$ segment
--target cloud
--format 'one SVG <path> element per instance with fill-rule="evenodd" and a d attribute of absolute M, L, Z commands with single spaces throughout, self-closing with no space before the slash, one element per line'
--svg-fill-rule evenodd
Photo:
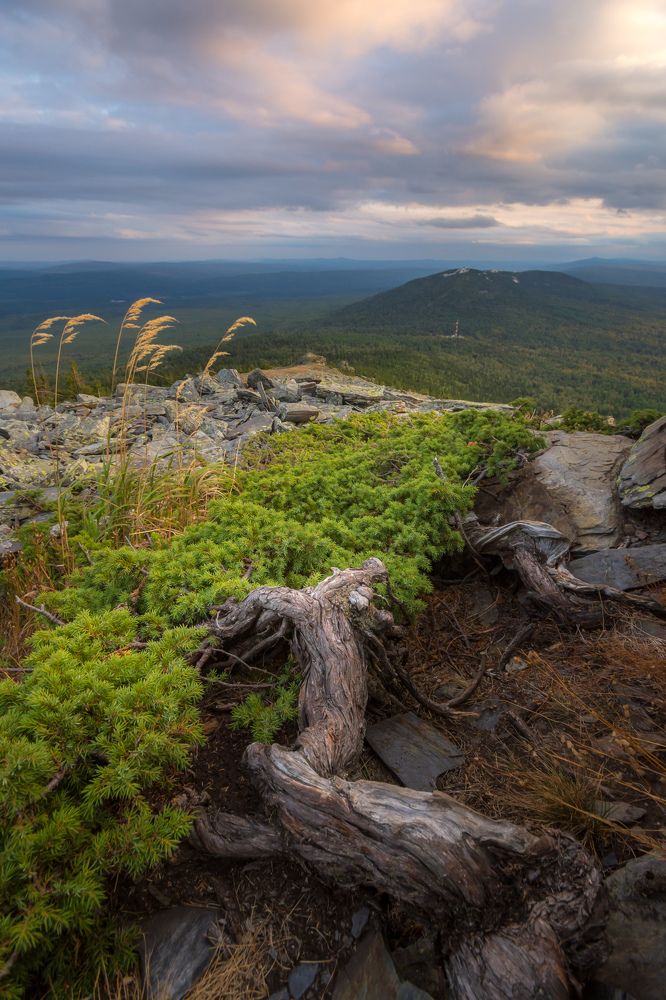
<path fill-rule="evenodd" d="M 658 0 L 561 0 L 557 5 L 520 0 L 350 0 L 319 4 L 306 0 L 76 0 L 4 0 L 0 9 L 0 144 L 0 200 L 7 243 L 45 239 L 119 245 L 158 241 L 178 249 L 204 247 L 232 256 L 240 245 L 262 255 L 265 243 L 332 248 L 353 255 L 355 245 L 433 247 L 492 240 L 498 243 L 655 239 L 666 227 L 666 12 Z"/>
<path fill-rule="evenodd" d="M 495 218 L 487 215 L 476 214 L 471 216 L 451 217 L 435 217 L 424 220 L 423 224 L 440 228 L 445 229 L 465 230 L 466 229 L 484 229 L 498 226 L 502 224 Z"/>

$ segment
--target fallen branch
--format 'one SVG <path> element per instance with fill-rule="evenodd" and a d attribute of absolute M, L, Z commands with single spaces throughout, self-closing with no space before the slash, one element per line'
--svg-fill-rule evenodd
<path fill-rule="evenodd" d="M 536 622 L 531 622 L 526 624 L 520 629 L 509 643 L 502 654 L 496 668 L 498 673 L 503 670 L 511 658 L 513 654 L 522 644 L 526 639 L 532 635 L 536 627 Z"/>
<path fill-rule="evenodd" d="M 565 623 L 591 627 L 599 626 L 603 616 L 599 601 L 601 597 L 619 604 L 639 608 L 666 619 L 666 607 L 654 599 L 640 595 L 629 594 L 608 586 L 586 583 L 577 579 L 565 566 L 571 544 L 559 531 L 548 524 L 534 521 L 517 521 L 493 527 L 481 525 L 475 515 L 469 515 L 464 524 L 474 553 L 498 555 L 506 568 L 516 572 L 532 598 Z M 587 598 L 596 599 L 595 605 Z"/>
<path fill-rule="evenodd" d="M 36 606 L 28 603 L 17 595 L 15 597 L 16 603 L 22 607 L 46 618 L 48 621 L 57 626 L 61 626 L 66 624 L 66 622 L 50 612 L 43 606 Z"/>

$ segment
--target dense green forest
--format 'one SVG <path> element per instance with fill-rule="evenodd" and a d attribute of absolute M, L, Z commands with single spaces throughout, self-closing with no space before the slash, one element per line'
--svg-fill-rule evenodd
<path fill-rule="evenodd" d="M 666 401 L 666 292 L 659 289 L 598 287 L 557 272 L 481 272 L 466 269 L 419 279 L 338 310 L 319 323 L 291 331 L 243 333 L 234 347 L 235 363 L 242 368 L 291 363 L 307 349 L 324 355 L 332 365 L 347 362 L 360 373 L 382 382 L 445 397 L 507 401 L 528 394 L 546 408 L 558 410 L 580 404 L 621 416 L 638 407 L 663 407 Z M 179 357 L 178 365 L 196 369 L 206 353 L 193 351 Z"/>
<path fill-rule="evenodd" d="M 273 274 L 208 276 L 173 284 L 158 270 L 151 282 L 165 288 L 164 303 L 180 322 L 173 337 L 185 350 L 172 356 L 159 377 L 166 382 L 203 367 L 225 327 L 241 314 L 253 315 L 258 326 L 239 334 L 234 349 L 234 364 L 241 369 L 294 363 L 306 350 L 322 354 L 335 366 L 347 361 L 357 372 L 378 381 L 439 396 L 507 402 L 522 395 L 535 398 L 542 407 L 559 411 L 573 405 L 597 409 L 621 417 L 634 409 L 666 405 L 666 289 L 592 284 L 562 273 L 546 271 L 509 272 L 462 269 L 422 277 L 362 299 L 363 292 L 384 286 L 403 272 L 396 269 L 356 274 L 343 270 Z M 97 309 L 109 323 L 90 327 L 67 355 L 84 377 L 78 388 L 105 392 L 116 329 L 126 302 L 99 303 L 105 272 L 94 271 L 88 290 L 94 301 L 83 298 L 87 283 L 80 274 L 67 275 L 67 297 L 58 308 Z M 55 308 L 56 281 L 38 284 L 45 312 L 15 316 L 6 302 L 0 321 L 0 341 L 3 351 L 3 386 L 30 390 L 26 370 L 28 330 Z M 113 288 L 138 290 L 136 274 L 126 287 L 114 271 Z M 46 347 L 38 357 L 46 372 L 53 364 L 54 356 Z"/>

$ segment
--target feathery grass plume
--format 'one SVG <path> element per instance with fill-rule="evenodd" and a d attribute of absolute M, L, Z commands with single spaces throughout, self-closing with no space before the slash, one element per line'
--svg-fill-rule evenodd
<path fill-rule="evenodd" d="M 164 356 L 168 351 L 179 349 L 177 345 L 164 345 L 157 343 L 157 337 L 162 333 L 170 330 L 178 321 L 170 315 L 163 315 L 149 320 L 139 328 L 126 369 L 126 382 L 131 383 L 137 371 L 146 370 L 140 364 L 152 359 L 158 351 Z"/>
<path fill-rule="evenodd" d="M 48 318 L 41 323 L 34 329 L 29 341 L 31 370 L 36 399 L 36 403 L 40 403 L 34 359 L 34 348 L 45 344 L 53 338 L 52 328 L 58 323 L 62 323 L 58 344 L 54 392 L 54 406 L 57 405 L 60 367 L 63 347 L 70 344 L 75 340 L 83 326 L 88 322 L 105 322 L 102 318 L 94 314 L 85 313 L 74 316 L 56 316 Z"/>
<path fill-rule="evenodd" d="M 144 411 L 147 404 L 148 376 L 159 367 L 168 354 L 181 349 L 179 345 L 158 343 L 158 336 L 172 329 L 177 322 L 177 318 L 165 314 L 141 323 L 141 314 L 146 305 L 157 303 L 156 299 L 144 298 L 134 303 L 127 312 L 123 328 L 137 330 L 125 371 L 126 390 L 123 396 L 118 431 L 119 451 L 113 459 L 111 454 L 110 427 L 107 442 L 106 467 L 106 487 L 109 492 L 111 505 L 130 506 L 128 531 L 130 536 L 137 536 L 142 534 L 156 507 L 161 507 L 155 497 L 153 467 L 148 464 L 151 474 L 146 476 L 145 470 L 137 476 L 127 447 L 127 407 L 131 397 L 127 389 L 136 383 L 137 375 L 143 375 L 144 393 L 143 397 Z M 189 470 L 183 471 L 179 462 L 179 474 L 186 495 L 192 482 Z M 161 481 L 158 485 L 158 492 L 164 487 L 167 496 L 174 498 L 174 492 L 169 482 Z M 163 512 L 155 518 L 157 531 L 168 520 Z"/>
<path fill-rule="evenodd" d="M 30 356 L 30 366 L 36 402 L 38 406 L 42 404 L 39 395 L 38 383 L 34 359 L 34 349 L 45 344 L 50 341 L 53 337 L 52 327 L 59 322 L 67 323 L 71 317 L 65 316 L 54 316 L 42 321 L 33 331 L 31 335 L 29 344 Z"/>
<path fill-rule="evenodd" d="M 58 401 L 59 379 L 60 367 L 63 347 L 74 342 L 84 325 L 89 322 L 105 322 L 102 318 L 94 314 L 84 313 L 67 319 L 63 326 L 60 334 L 56 364 L 56 368 L 54 392 L 54 406 L 56 406 Z"/>
<path fill-rule="evenodd" d="M 202 373 L 204 376 L 209 374 L 210 370 L 217 360 L 222 357 L 228 356 L 229 352 L 221 350 L 221 345 L 230 341 L 234 338 L 236 331 L 242 327 L 248 325 L 257 326 L 256 321 L 251 317 L 247 316 L 243 316 L 236 319 L 234 323 L 226 330 L 213 353 L 210 357 Z"/>
<path fill-rule="evenodd" d="M 128 329 L 133 330 L 139 330 L 141 326 L 140 320 L 143 311 L 147 306 L 152 304 L 161 305 L 161 300 L 150 297 L 145 297 L 139 299 L 132 303 L 126 312 L 121 323 L 116 340 L 111 381 L 111 393 L 114 392 L 120 348 L 124 331 Z"/>

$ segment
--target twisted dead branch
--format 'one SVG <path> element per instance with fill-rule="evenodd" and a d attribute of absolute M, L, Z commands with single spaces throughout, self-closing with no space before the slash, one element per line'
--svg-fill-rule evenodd
<path fill-rule="evenodd" d="M 388 579 L 384 565 L 371 558 L 359 569 L 338 570 L 316 587 L 298 591 L 280 587 L 260 587 L 239 604 L 228 602 L 217 616 L 214 633 L 225 649 L 234 651 L 261 635 L 290 632 L 291 651 L 304 676 L 299 698 L 299 735 L 294 749 L 255 743 L 248 747 L 244 761 L 265 805 L 265 820 L 201 811 L 192 837 L 201 849 L 224 858 L 264 857 L 279 852 L 297 856 L 340 885 L 370 885 L 446 927 L 451 937 L 447 968 L 453 998 L 563 998 L 603 956 L 598 917 L 603 897 L 601 875 L 595 862 L 576 841 L 558 834 L 538 836 L 515 824 L 495 821 L 466 807 L 441 792 L 427 793 L 382 783 L 349 780 L 344 776 L 360 755 L 364 739 L 368 661 L 396 634 L 392 614 L 374 607 L 374 588 Z"/>

